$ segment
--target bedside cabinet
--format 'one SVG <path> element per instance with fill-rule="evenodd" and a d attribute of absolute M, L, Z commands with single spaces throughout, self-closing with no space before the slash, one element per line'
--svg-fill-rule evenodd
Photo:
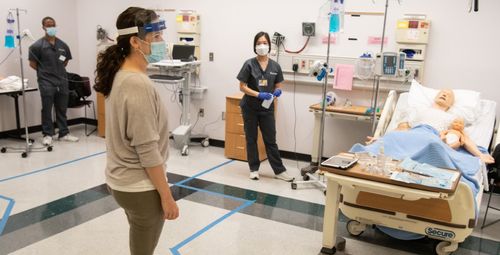
<path fill-rule="evenodd" d="M 98 136 L 103 137 L 105 136 L 105 98 L 103 94 L 98 92 L 96 93 L 97 97 L 97 108 L 98 116 L 97 114 L 98 124 Z"/>
<path fill-rule="evenodd" d="M 245 140 L 244 124 L 240 106 L 240 102 L 244 94 L 241 93 L 236 95 L 226 97 L 226 113 L 225 136 L 225 156 L 228 158 L 240 160 L 247 161 L 246 138 Z M 259 155 L 259 159 L 262 161 L 267 158 L 265 148 L 260 130 L 258 132 L 258 142 L 257 140 Z"/>

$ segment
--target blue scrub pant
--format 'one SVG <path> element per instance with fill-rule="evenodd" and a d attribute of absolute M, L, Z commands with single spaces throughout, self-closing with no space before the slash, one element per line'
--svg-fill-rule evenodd
<path fill-rule="evenodd" d="M 41 114 L 42 118 L 42 132 L 44 136 L 51 136 L 55 135 L 54 127 L 52 117 L 52 108 L 54 107 L 56 115 L 56 124 L 59 130 L 59 138 L 63 137 L 69 133 L 69 130 L 67 124 L 67 118 L 66 114 L 67 110 L 69 94 L 68 86 L 67 84 L 59 86 L 45 85 L 40 84 L 39 88 L 41 96 L 42 106 Z"/>
<path fill-rule="evenodd" d="M 244 123 L 244 127 L 246 139 L 247 151 L 247 157 L 250 171 L 258 171 L 260 166 L 259 154 L 257 145 L 258 131 L 258 127 L 260 128 L 265 146 L 268 159 L 271 166 L 275 174 L 279 174 L 286 171 L 281 159 L 276 141 L 276 131 L 274 111 L 258 111 L 245 106 L 241 106 Z"/>

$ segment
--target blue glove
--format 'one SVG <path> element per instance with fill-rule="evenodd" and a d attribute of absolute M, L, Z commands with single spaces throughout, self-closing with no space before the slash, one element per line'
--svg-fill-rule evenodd
<path fill-rule="evenodd" d="M 258 99 L 263 100 L 268 100 L 272 98 L 272 94 L 267 92 L 259 92 L 258 96 L 257 97 Z"/>
<path fill-rule="evenodd" d="M 282 90 L 278 88 L 274 91 L 273 95 L 276 97 L 278 97 L 282 94 Z"/>

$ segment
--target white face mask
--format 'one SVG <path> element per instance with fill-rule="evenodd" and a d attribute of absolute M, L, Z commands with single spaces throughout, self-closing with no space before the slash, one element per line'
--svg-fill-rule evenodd
<path fill-rule="evenodd" d="M 267 55 L 269 51 L 269 45 L 265 44 L 261 44 L 256 46 L 256 51 L 258 55 L 263 56 Z"/>

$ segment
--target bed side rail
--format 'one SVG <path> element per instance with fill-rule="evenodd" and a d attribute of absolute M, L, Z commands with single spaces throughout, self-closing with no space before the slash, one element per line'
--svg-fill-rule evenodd
<path fill-rule="evenodd" d="M 384 104 L 383 110 L 375 131 L 373 135 L 375 137 L 379 137 L 385 134 L 387 128 L 393 116 L 397 103 L 397 98 L 398 98 L 397 94 L 395 90 L 391 90 L 389 93 L 387 98 Z"/>
<path fill-rule="evenodd" d="M 493 134 L 492 142 L 490 146 L 490 151 L 493 152 L 495 148 L 499 143 L 500 145 L 500 134 L 499 136 L 498 131 L 499 125 L 498 120 L 499 119 L 495 118 L 495 124 Z"/>

